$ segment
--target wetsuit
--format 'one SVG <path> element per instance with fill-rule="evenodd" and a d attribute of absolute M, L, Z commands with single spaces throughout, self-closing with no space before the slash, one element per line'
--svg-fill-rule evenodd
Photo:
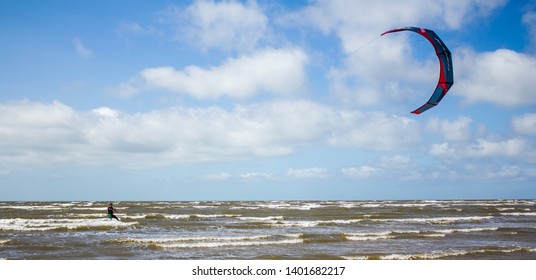
<path fill-rule="evenodd" d="M 119 221 L 119 219 L 112 213 L 116 210 L 111 206 L 109 207 L 108 208 L 108 218 L 112 219 L 113 218 L 114 218 Z"/>

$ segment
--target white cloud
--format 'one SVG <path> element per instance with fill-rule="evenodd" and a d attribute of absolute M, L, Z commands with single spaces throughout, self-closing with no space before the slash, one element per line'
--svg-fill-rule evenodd
<path fill-rule="evenodd" d="M 260 9 L 254 0 L 246 3 L 241 3 L 237 1 L 223 1 L 219 2 L 203 0 L 197 0 L 184 10 L 174 9 L 175 15 L 180 22 L 180 27 L 177 36 L 181 40 L 200 47 L 204 49 L 221 48 L 228 51 L 233 50 L 237 50 L 241 51 L 254 49 L 258 42 L 265 34 L 268 30 L 268 18 Z"/>
<path fill-rule="evenodd" d="M 426 61 L 421 53 L 417 58 L 412 54 L 416 44 L 409 42 L 408 37 L 417 35 L 409 32 L 379 37 L 381 33 L 392 28 L 407 26 L 424 26 L 435 30 L 440 35 L 446 29 L 458 29 L 472 21 L 486 17 L 506 4 L 507 0 L 486 1 L 476 0 L 457 0 L 425 1 L 415 0 L 405 1 L 402 5 L 395 0 L 363 1 L 322 0 L 315 2 L 301 10 L 286 16 L 280 21 L 288 25 L 297 24 L 314 27 L 327 34 L 335 34 L 340 39 L 342 51 L 346 56 L 346 60 L 340 65 L 334 65 L 329 74 L 332 93 L 347 101 L 366 106 L 386 106 L 384 100 L 390 100 L 389 105 L 402 105 L 410 111 L 424 104 L 437 82 L 438 63 L 430 47 L 430 57 Z M 426 94 L 416 95 L 421 92 Z"/>
<path fill-rule="evenodd" d="M 225 160 L 239 158 L 264 157 L 287 155 L 302 147 L 314 144 L 331 144 L 339 146 L 357 146 L 370 150 L 400 149 L 407 145 L 406 133 L 413 134 L 407 120 L 394 119 L 395 125 L 372 125 L 369 118 L 353 118 L 363 114 L 353 111 L 346 111 L 303 100 L 288 100 L 235 106 L 231 111 L 216 107 L 200 108 L 171 108 L 143 113 L 130 114 L 106 107 L 97 108 L 87 112 L 78 112 L 59 102 L 44 104 L 25 101 L 0 105 L 0 114 L 7 117 L 0 119 L 0 161 L 21 164 L 79 163 L 84 164 L 112 164 L 124 167 L 141 167 L 166 165 L 178 162 Z M 318 171 L 317 175 L 322 174 L 320 170 L 313 169 L 308 172 Z M 297 175 L 299 170 L 292 174 Z"/>
<path fill-rule="evenodd" d="M 461 143 L 455 145 L 448 143 L 435 144 L 431 146 L 429 153 L 434 156 L 447 158 L 468 159 L 466 158 L 480 159 L 503 158 L 531 163 L 536 162 L 536 151 L 532 146 L 530 141 L 526 139 L 517 137 L 503 140 L 478 139 L 471 144 Z"/>
<path fill-rule="evenodd" d="M 286 21 L 294 23 L 311 24 L 326 33 L 336 33 L 341 40 L 343 48 L 346 53 L 351 53 L 373 37 L 377 36 L 385 30 L 397 27 L 418 25 L 434 27 L 439 26 L 454 29 L 460 28 L 463 24 L 476 19 L 487 16 L 493 11 L 505 5 L 507 0 L 484 1 L 478 0 L 455 0 L 430 1 L 412 0 L 406 1 L 402 4 L 395 0 L 359 1 L 331 0 L 320 0 L 298 12 L 287 16 Z"/>
<path fill-rule="evenodd" d="M 81 38 L 77 37 L 73 39 L 73 44 L 78 55 L 83 58 L 88 58 L 93 56 L 93 54 L 92 50 L 86 47 L 82 42 Z"/>
<path fill-rule="evenodd" d="M 439 68 L 437 64 L 437 58 L 432 56 L 427 60 L 422 62 L 411 56 L 412 45 L 407 41 L 403 41 L 401 36 L 392 36 L 390 37 L 382 37 L 373 48 L 373 50 L 349 55 L 342 67 L 330 69 L 329 76 L 332 92 L 343 100 L 362 105 L 368 106 L 380 104 L 385 105 L 386 101 L 395 106 L 404 106 L 408 112 L 424 104 L 431 94 L 437 82 L 437 73 Z M 429 55 L 434 55 L 431 47 Z"/>
<path fill-rule="evenodd" d="M 287 176 L 295 178 L 314 179 L 320 179 L 327 178 L 330 176 L 328 170 L 323 168 L 314 167 L 314 168 L 297 169 L 291 168 L 287 170 Z"/>
<path fill-rule="evenodd" d="M 250 97 L 264 92 L 289 95 L 305 90 L 306 79 L 305 66 L 308 60 L 307 55 L 299 49 L 265 49 L 257 51 L 251 55 L 244 55 L 237 58 L 229 58 L 222 65 L 205 69 L 195 66 L 189 66 L 182 70 L 178 70 L 171 67 L 163 67 L 149 68 L 140 72 L 139 76 L 132 79 L 128 82 L 122 84 L 115 88 L 116 93 L 128 96 L 149 88 L 159 88 L 189 95 L 198 99 L 215 99 L 224 96 L 241 99 Z"/>
<path fill-rule="evenodd" d="M 140 24 L 136 22 L 122 21 L 124 22 L 119 23 L 118 28 L 117 26 L 116 32 L 119 37 L 124 37 L 132 35 L 160 35 L 163 33 L 160 31 L 152 26 L 143 26 Z"/>
<path fill-rule="evenodd" d="M 410 157 L 397 155 L 398 156 L 388 157 L 381 157 L 379 160 L 379 164 L 384 167 L 389 168 L 402 168 L 406 167 L 411 163 L 411 159 Z"/>
<path fill-rule="evenodd" d="M 478 139 L 475 144 L 468 147 L 465 152 L 468 156 L 475 157 L 493 157 L 497 156 L 510 157 L 518 157 L 524 154 L 528 150 L 529 146 L 528 142 L 526 140 L 519 138 L 514 138 L 501 141 L 492 141 L 484 139 Z"/>
<path fill-rule="evenodd" d="M 455 149 L 451 148 L 449 145 L 449 143 L 442 143 L 440 144 L 433 144 L 430 149 L 429 152 L 430 154 L 434 156 L 445 157 L 453 156 L 455 153 Z"/>
<path fill-rule="evenodd" d="M 536 73 L 536 58 L 528 55 L 505 49 L 500 49 L 492 52 L 476 53 L 471 50 L 465 49 L 457 52 L 458 59 L 454 61 L 458 71 L 456 75 L 456 87 L 453 93 L 464 98 L 466 103 L 487 102 L 503 106 L 519 106 L 536 105 L 536 93 L 533 89 L 534 73 Z"/>
<path fill-rule="evenodd" d="M 529 39 L 531 43 L 531 47 L 533 51 L 536 51 L 536 12 L 534 11 L 530 11 L 523 15 L 522 20 L 523 24 L 525 24 L 528 29 L 529 35 Z"/>
<path fill-rule="evenodd" d="M 87 112 L 78 112 L 59 102 L 45 104 L 26 101 L 0 104 L 0 115 L 6 116 L 0 119 L 0 165 L 18 166 L 63 163 L 96 164 L 111 164 L 123 167 L 136 168 L 167 165 L 179 162 L 213 161 L 257 157 L 271 157 L 291 154 L 298 148 L 315 143 L 325 143 L 333 130 L 345 130 L 344 126 L 353 124 L 341 121 L 342 116 L 349 113 L 308 101 L 296 100 L 292 101 L 277 101 L 247 105 L 238 105 L 230 111 L 218 107 L 200 108 L 184 108 L 180 107 L 133 114 L 126 113 L 106 107 L 97 108 Z"/>
<path fill-rule="evenodd" d="M 361 166 L 359 167 L 350 167 L 342 168 L 341 171 L 344 175 L 351 177 L 358 178 L 365 178 L 373 176 L 381 172 L 382 170 L 378 168 L 370 166 Z"/>
<path fill-rule="evenodd" d="M 240 179 L 241 178 L 244 180 L 271 180 L 275 178 L 272 174 L 259 172 L 252 172 L 248 173 L 245 173 L 240 175 Z"/>
<path fill-rule="evenodd" d="M 232 174 L 225 172 L 221 172 L 219 173 L 215 173 L 203 175 L 201 179 L 204 181 L 226 181 L 232 178 L 233 176 Z"/>
<path fill-rule="evenodd" d="M 512 118 L 512 122 L 513 130 L 517 133 L 525 135 L 536 135 L 536 113 L 528 113 L 521 116 L 516 116 Z"/>
<path fill-rule="evenodd" d="M 340 121 L 343 129 L 334 131 L 328 141 L 332 146 L 344 146 L 357 147 L 369 150 L 383 151 L 402 150 L 413 148 L 415 144 L 419 142 L 420 138 L 420 132 L 418 123 L 410 118 L 397 116 L 390 116 L 380 113 L 369 113 L 365 114 L 356 112 L 357 113 L 342 113 Z"/>
<path fill-rule="evenodd" d="M 455 121 L 440 120 L 434 117 L 430 119 L 427 123 L 427 128 L 431 131 L 442 134 L 443 138 L 448 141 L 467 141 L 471 139 L 471 134 L 470 125 L 473 119 L 466 117 L 459 117 Z"/>
<path fill-rule="evenodd" d="M 498 170 L 488 171 L 485 173 L 485 177 L 493 179 L 498 179 L 496 178 L 505 179 L 514 179 L 519 178 L 522 173 L 522 169 L 518 166 L 503 166 Z"/>

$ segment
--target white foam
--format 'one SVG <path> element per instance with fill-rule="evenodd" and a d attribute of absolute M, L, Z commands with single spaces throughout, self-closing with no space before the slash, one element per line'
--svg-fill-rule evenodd
<path fill-rule="evenodd" d="M 370 221 L 374 221 L 383 222 L 393 221 L 405 223 L 419 223 L 442 224 L 450 224 L 460 222 L 475 222 L 483 220 L 492 219 L 492 216 L 472 216 L 470 217 L 446 217 L 424 218 L 413 218 L 391 219 L 370 219 Z"/>
<path fill-rule="evenodd" d="M 396 236 L 392 236 L 390 231 L 385 231 L 387 232 L 366 233 L 346 233 L 345 235 L 346 239 L 353 241 L 370 241 L 395 238 L 394 237 Z"/>
<path fill-rule="evenodd" d="M 515 210 L 515 208 L 513 207 L 500 207 L 495 209 L 497 209 L 497 210 L 501 212 L 504 211 L 508 211 Z"/>
<path fill-rule="evenodd" d="M 45 211 L 54 210 L 61 210 L 65 209 L 57 206 L 49 205 L 2 205 L 0 208 L 5 209 L 10 209 L 29 210 L 47 210 Z"/>
<path fill-rule="evenodd" d="M 129 218 L 136 219 L 143 219 L 149 217 L 162 217 L 166 219 L 184 219 L 197 218 L 201 219 L 222 218 L 227 218 L 240 217 L 240 215 L 234 214 L 176 214 L 154 213 L 147 213 L 149 214 L 140 215 L 128 216 Z"/>
<path fill-rule="evenodd" d="M 195 236 L 173 237 L 169 238 L 127 238 L 113 241 L 115 242 L 140 243 L 151 244 L 163 248 L 192 248 L 215 247 L 238 246 L 257 246 L 266 245 L 289 244 L 302 243 L 301 234 L 285 234 L 281 235 L 265 235 L 243 236 L 205 236 L 201 237 Z"/>
<path fill-rule="evenodd" d="M 219 206 L 207 205 L 194 205 L 196 206 L 192 206 L 192 208 L 199 209 L 209 209 L 216 208 Z"/>
<path fill-rule="evenodd" d="M 125 217 L 123 218 L 136 219 L 145 219 L 146 215 L 127 215 L 122 217 Z M 95 215 L 97 215 L 96 213 Z M 99 213 L 98 215 L 100 215 Z"/>
<path fill-rule="evenodd" d="M 138 223 L 136 222 L 119 222 L 114 220 L 110 220 L 106 218 L 100 219 L 24 219 L 17 218 L 13 219 L 0 219 L 0 230 L 29 231 L 45 231 L 65 228 L 68 229 L 87 228 L 104 227 L 128 227 Z"/>
<path fill-rule="evenodd" d="M 70 217 L 87 218 L 99 218 L 106 217 L 106 213 L 69 213 L 66 215 Z"/>
<path fill-rule="evenodd" d="M 243 220 L 246 221 L 250 220 L 255 221 L 266 221 L 279 220 L 283 220 L 284 217 L 282 216 L 269 216 L 265 217 L 238 217 L 239 220 Z"/>
<path fill-rule="evenodd" d="M 280 221 L 276 220 L 272 220 L 270 221 L 266 221 L 266 223 L 267 223 L 274 227 L 316 227 L 316 226 L 325 221 L 286 221 L 284 220 Z"/>
<path fill-rule="evenodd" d="M 221 242 L 205 243 L 185 243 L 163 244 L 158 244 L 156 245 L 165 248 L 209 248 L 220 247 L 243 246 L 262 246 L 271 245 L 292 244 L 303 243 L 303 240 L 296 239 L 296 240 L 259 241 L 251 241 L 229 242 L 225 242 L 219 243 Z"/>
<path fill-rule="evenodd" d="M 242 210 L 246 209 L 249 210 L 253 210 L 260 209 L 260 207 L 256 206 L 232 206 L 234 207 L 230 207 L 229 209 L 234 210 Z"/>
<path fill-rule="evenodd" d="M 6 239 L 8 240 L 0 240 L 0 245 L 2 245 L 6 244 L 12 240 Z"/>
<path fill-rule="evenodd" d="M 497 231 L 498 229 L 498 227 L 491 227 L 489 228 L 474 228 L 454 229 L 447 229 L 439 230 L 421 231 L 424 232 L 435 232 L 445 234 L 449 234 L 461 232 L 462 233 L 476 232 L 487 231 Z"/>
<path fill-rule="evenodd" d="M 379 204 L 362 204 L 358 206 L 361 206 L 359 207 L 370 208 L 375 208 L 380 207 L 385 205 Z"/>
<path fill-rule="evenodd" d="M 302 235 L 298 234 L 285 234 L 283 235 L 264 235 L 242 236 L 184 236 L 180 237 L 158 238 L 128 238 L 116 240 L 116 242 L 122 242 L 145 243 L 159 243 L 182 242 L 198 242 L 205 241 L 218 242 L 239 241 L 243 241 L 260 240 L 278 237 L 298 238 Z"/>
<path fill-rule="evenodd" d="M 306 211 L 317 208 L 323 208 L 327 206 L 323 205 L 322 205 L 318 203 L 291 203 L 280 202 L 276 203 L 264 204 L 260 204 L 254 205 L 260 208 L 274 209 L 279 210 L 297 210 Z"/>
<path fill-rule="evenodd" d="M 228 218 L 239 217 L 242 215 L 232 214 L 191 214 L 190 217 L 205 218 Z M 166 216 L 167 218 L 167 215 Z"/>
<path fill-rule="evenodd" d="M 190 215 L 188 214 L 154 214 L 157 215 L 162 215 L 165 217 L 163 218 L 172 219 L 189 219 L 190 217 Z"/>
<path fill-rule="evenodd" d="M 400 260 L 423 259 L 437 259 L 449 257 L 461 256 L 471 254 L 500 253 L 513 253 L 523 251 L 536 252 L 536 248 L 520 247 L 511 247 L 513 248 L 491 249 L 486 249 L 458 250 L 454 250 L 442 252 L 431 252 L 413 255 L 409 254 L 395 254 L 383 256 L 379 257 L 384 260 Z"/>
<path fill-rule="evenodd" d="M 96 206 L 94 207 L 73 207 L 69 208 L 69 210 L 73 210 L 88 211 L 106 211 L 107 209 L 107 205 L 106 207 L 100 206 Z M 119 210 L 124 210 L 130 208 L 128 207 L 114 207 L 114 209 Z"/>
<path fill-rule="evenodd" d="M 395 238 L 403 238 L 407 234 L 418 235 L 418 237 L 439 238 L 445 237 L 447 234 L 460 233 L 476 232 L 487 231 L 495 231 L 499 229 L 496 226 L 491 228 L 476 228 L 454 229 L 425 230 L 413 230 L 389 231 L 375 232 L 353 233 L 344 233 L 345 237 L 349 240 L 354 241 L 369 241 Z"/>
<path fill-rule="evenodd" d="M 508 216 L 536 216 L 536 212 L 531 212 L 527 213 L 521 212 L 515 212 L 513 213 L 500 213 L 501 215 Z"/>

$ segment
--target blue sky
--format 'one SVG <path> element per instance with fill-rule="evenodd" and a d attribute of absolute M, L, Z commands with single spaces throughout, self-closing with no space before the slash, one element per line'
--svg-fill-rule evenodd
<path fill-rule="evenodd" d="M 243 200 L 282 199 L 423 199 L 536 198 L 536 92 L 533 81 L 536 76 L 536 2 L 496 0 L 429 1 L 289 1 L 200 1 L 0 1 L 0 200 Z M 431 45 L 416 33 L 404 32 L 379 37 L 383 31 L 404 26 L 416 26 L 434 29 L 452 51 L 455 84 L 440 104 L 419 116 L 408 113 L 427 101 L 437 82 L 439 65 Z"/>

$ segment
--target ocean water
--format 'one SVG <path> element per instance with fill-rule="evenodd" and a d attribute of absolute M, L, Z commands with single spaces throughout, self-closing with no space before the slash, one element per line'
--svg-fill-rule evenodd
<path fill-rule="evenodd" d="M 0 202 L 0 259 L 73 259 L 82 260 L 105 259 L 202 259 L 265 260 L 360 259 L 536 259 L 536 200 L 459 200 L 441 201 L 416 200 L 412 201 L 233 201 L 153 202 L 113 202 L 121 222 L 106 218 L 108 202 Z"/>

